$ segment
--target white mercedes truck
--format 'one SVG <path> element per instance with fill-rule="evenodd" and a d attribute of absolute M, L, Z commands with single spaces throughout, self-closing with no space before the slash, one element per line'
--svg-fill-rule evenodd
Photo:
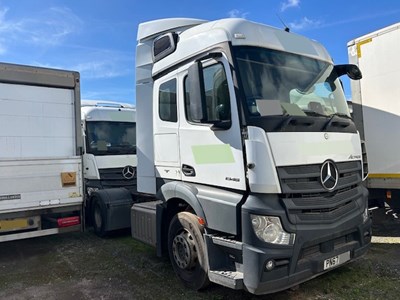
<path fill-rule="evenodd" d="M 353 115 L 362 138 L 365 142 L 368 159 L 368 176 L 366 182 L 370 197 L 370 206 L 384 206 L 386 202 L 392 208 L 395 218 L 400 219 L 400 138 L 398 130 L 400 126 L 400 86 L 399 82 L 400 76 L 400 22 L 354 39 L 348 43 L 348 50 L 349 62 L 358 65 L 364 74 L 362 80 L 351 82 L 352 95 Z"/>
<path fill-rule="evenodd" d="M 367 207 L 368 191 L 363 185 L 363 164 L 360 138 L 347 106 L 339 77 L 346 74 L 356 80 L 362 77 L 356 65 L 335 65 L 324 47 L 315 41 L 293 33 L 241 19 L 227 19 L 212 21 L 179 18 L 150 21 L 139 25 L 136 50 L 137 170 L 138 200 L 132 207 L 131 215 L 133 237 L 156 247 L 158 255 L 168 254 L 175 272 L 185 285 L 196 290 L 204 288 L 211 282 L 235 289 L 243 289 L 255 294 L 266 294 L 289 288 L 351 261 L 365 253 L 369 247 L 371 238 L 371 222 Z M 145 200 L 141 198 L 141 194 L 152 195 Z"/>
<path fill-rule="evenodd" d="M 82 149 L 82 139 L 80 125 L 80 78 L 78 72 L 1 63 L 0 65 L 0 242 L 82 230 L 83 226 L 83 194 L 81 153 Z"/>
<path fill-rule="evenodd" d="M 104 236 L 112 231 L 130 227 L 130 211 L 136 192 L 136 111 L 134 106 L 130 104 L 110 101 L 82 100 L 81 109 L 81 124 L 84 138 L 83 165 L 83 171 L 85 187 L 85 208 L 87 224 L 93 226 L 95 233 L 99 236 Z M 116 191 L 132 197 L 113 197 Z"/>

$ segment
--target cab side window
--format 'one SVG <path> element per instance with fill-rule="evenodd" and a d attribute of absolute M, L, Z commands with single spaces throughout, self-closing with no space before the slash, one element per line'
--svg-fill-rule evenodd
<path fill-rule="evenodd" d="M 168 81 L 161 84 L 159 90 L 159 116 L 161 120 L 169 122 L 177 122 L 177 86 L 176 88 L 177 83 L 176 78 Z"/>

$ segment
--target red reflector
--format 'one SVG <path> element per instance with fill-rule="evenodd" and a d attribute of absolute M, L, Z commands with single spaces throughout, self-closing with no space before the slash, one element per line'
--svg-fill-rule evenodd
<path fill-rule="evenodd" d="M 198 217 L 198 221 L 200 225 L 204 226 L 206 223 L 204 219 L 200 217 Z"/>
<path fill-rule="evenodd" d="M 80 224 L 80 217 L 78 216 L 72 216 L 74 217 L 69 217 L 57 219 L 58 227 L 67 227 L 76 225 Z"/>
<path fill-rule="evenodd" d="M 392 198 L 392 194 L 391 191 L 387 190 L 389 191 L 386 191 L 386 197 L 387 199 L 391 199 Z"/>

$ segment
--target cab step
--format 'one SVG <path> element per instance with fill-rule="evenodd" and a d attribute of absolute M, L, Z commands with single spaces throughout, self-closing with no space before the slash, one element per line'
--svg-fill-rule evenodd
<path fill-rule="evenodd" d="M 210 270 L 208 274 L 209 278 L 210 281 L 236 290 L 243 289 L 243 274 L 242 272 L 234 271 L 226 271 Z"/>

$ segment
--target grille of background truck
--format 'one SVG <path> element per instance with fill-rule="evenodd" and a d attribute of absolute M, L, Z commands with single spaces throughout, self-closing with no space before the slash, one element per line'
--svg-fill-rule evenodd
<path fill-rule="evenodd" d="M 132 188 L 136 187 L 137 180 L 135 175 L 133 179 L 128 179 L 124 178 L 123 173 L 123 168 L 110 168 L 108 169 L 99 169 L 100 179 L 103 188 L 112 188 L 125 187 L 129 189 Z"/>

